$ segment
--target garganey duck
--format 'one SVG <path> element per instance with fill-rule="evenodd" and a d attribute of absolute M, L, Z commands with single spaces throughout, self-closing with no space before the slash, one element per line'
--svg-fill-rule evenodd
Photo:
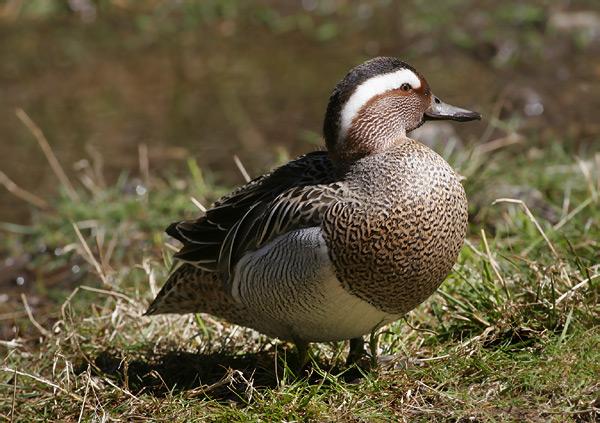
<path fill-rule="evenodd" d="M 427 82 L 414 68 L 397 58 L 378 57 L 355 67 L 336 86 L 329 100 L 323 128 L 327 151 L 311 152 L 253 180 L 220 199 L 198 219 L 173 223 L 165 231 L 184 245 L 176 255 L 179 264 L 146 312 L 150 315 L 165 313 L 208 313 L 274 337 L 295 342 L 303 361 L 309 342 L 351 340 L 351 357 L 363 347 L 362 336 L 400 318 L 432 295 L 450 271 L 462 246 L 467 226 L 467 200 L 458 176 L 443 158 L 427 147 L 407 137 L 408 133 L 432 118 L 465 121 L 480 119 L 480 114 L 446 104 L 433 95 Z"/>

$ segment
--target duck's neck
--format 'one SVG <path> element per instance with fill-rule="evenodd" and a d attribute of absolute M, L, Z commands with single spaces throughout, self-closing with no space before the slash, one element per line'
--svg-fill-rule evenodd
<path fill-rule="evenodd" d="M 332 158 L 338 163 L 343 164 L 351 163 L 364 157 L 382 152 L 397 144 L 404 142 L 408 139 L 406 135 L 406 131 L 403 127 L 393 128 L 395 130 L 361 131 L 359 126 L 356 130 L 349 131 L 345 138 L 336 144 L 336 148 L 331 153 Z"/>

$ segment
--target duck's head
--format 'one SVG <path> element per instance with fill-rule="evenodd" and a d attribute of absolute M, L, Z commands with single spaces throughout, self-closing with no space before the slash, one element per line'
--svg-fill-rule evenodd
<path fill-rule="evenodd" d="M 425 78 L 408 64 L 396 58 L 388 57 L 379 57 L 370 60 L 352 69 L 336 86 L 330 98 L 324 122 L 324 135 L 328 149 L 336 161 L 348 162 L 380 151 L 405 138 L 407 133 L 417 128 L 427 120 L 445 120 L 468 121 L 482 118 L 479 113 L 449 105 L 433 95 Z"/>

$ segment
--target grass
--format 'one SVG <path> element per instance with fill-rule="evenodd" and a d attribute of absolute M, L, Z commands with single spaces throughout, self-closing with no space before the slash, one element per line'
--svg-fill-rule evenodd
<path fill-rule="evenodd" d="M 285 364 L 291 347 L 206 315 L 150 318 L 140 316 L 165 278 L 174 247 L 161 231 L 171 220 L 198 213 L 190 198 L 207 205 L 226 191 L 189 159 L 187 176 L 151 175 L 144 148 L 140 148 L 140 175 L 123 175 L 114 185 L 105 184 L 100 166 L 92 160 L 81 165 L 75 194 L 66 188 L 46 209 L 33 212 L 31 226 L 3 224 L 0 251 L 26 274 L 25 288 L 9 290 L 5 301 L 8 311 L 0 322 L 11 336 L 0 343 L 0 418 L 15 421 L 104 421 L 129 420 L 176 421 L 552 421 L 597 421 L 600 408 L 600 261 L 599 154 L 578 159 L 556 140 L 550 144 L 498 143 L 446 153 L 450 161 L 466 178 L 464 182 L 471 204 L 470 234 L 456 266 L 438 293 L 414 311 L 379 334 L 379 353 L 388 359 L 371 373 L 343 366 L 344 344 L 336 343 L 314 345 L 309 372 L 295 379 Z"/>

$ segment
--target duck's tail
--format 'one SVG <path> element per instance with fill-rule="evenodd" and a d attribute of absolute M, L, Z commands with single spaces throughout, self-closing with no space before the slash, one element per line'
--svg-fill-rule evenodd
<path fill-rule="evenodd" d="M 211 272 L 197 267 L 189 263 L 179 262 L 174 268 L 163 287 L 143 315 L 149 315 L 166 314 L 207 313 L 224 318 L 234 323 L 248 325 L 249 314 L 244 306 L 238 302 L 224 288 L 219 272 Z"/>

